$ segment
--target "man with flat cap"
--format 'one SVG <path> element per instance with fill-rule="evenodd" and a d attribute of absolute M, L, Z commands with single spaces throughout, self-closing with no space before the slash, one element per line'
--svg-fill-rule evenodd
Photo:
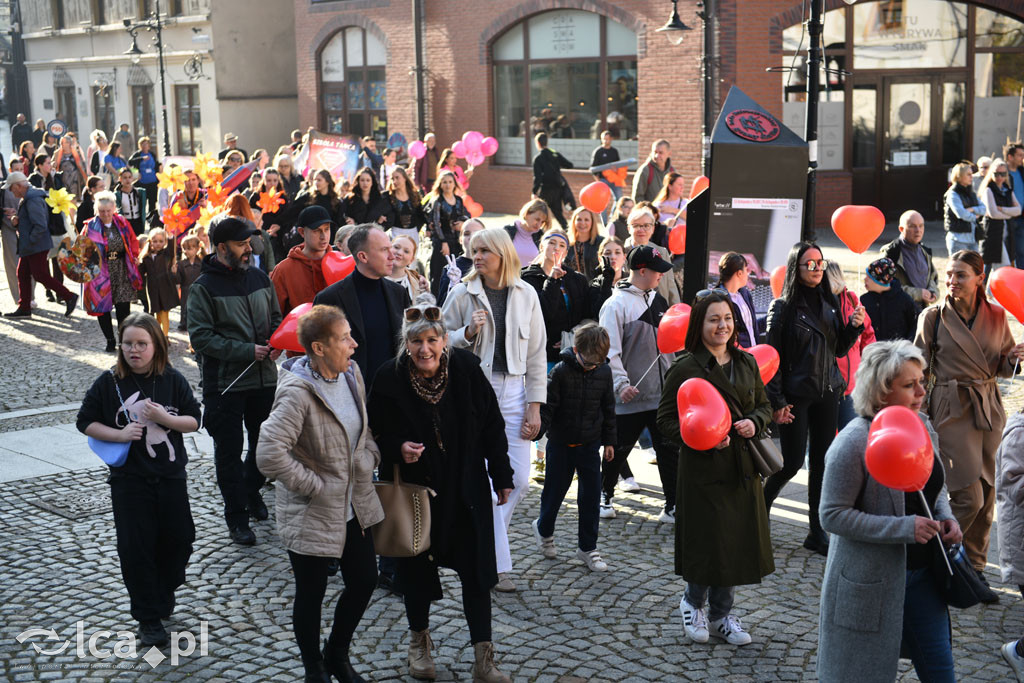
<path fill-rule="evenodd" d="M 201 274 L 190 288 L 188 303 L 188 327 L 191 343 L 201 361 L 205 428 L 213 439 L 217 481 L 224 500 L 224 513 L 232 542 L 251 546 L 257 541 L 249 525 L 249 515 L 260 521 L 268 519 L 268 511 L 259 492 L 265 480 L 256 465 L 255 454 L 261 424 L 269 415 L 274 400 L 277 378 L 276 360 L 281 351 L 270 347 L 267 341 L 283 319 L 275 290 L 268 276 L 260 269 L 250 267 L 253 229 L 250 224 L 232 216 L 222 216 L 211 224 L 209 235 L 213 252 L 203 259 Z M 248 452 L 243 464 L 241 458 L 243 443 L 243 425 L 248 435 Z"/>

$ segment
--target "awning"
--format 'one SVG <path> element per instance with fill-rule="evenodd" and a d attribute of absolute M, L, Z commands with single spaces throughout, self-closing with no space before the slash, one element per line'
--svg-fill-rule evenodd
<path fill-rule="evenodd" d="M 138 65 L 133 64 L 129 68 L 127 76 L 127 86 L 149 86 L 153 85 L 153 82 L 145 69 Z"/>
<path fill-rule="evenodd" d="M 75 87 L 75 83 L 66 70 L 60 67 L 55 67 L 53 73 L 53 83 L 55 87 Z"/>

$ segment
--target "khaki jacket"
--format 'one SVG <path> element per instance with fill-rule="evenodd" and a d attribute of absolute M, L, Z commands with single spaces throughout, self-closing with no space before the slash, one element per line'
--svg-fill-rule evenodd
<path fill-rule="evenodd" d="M 343 376 L 360 408 L 363 425 L 353 450 L 348 447 L 350 440 L 337 414 L 331 409 L 314 384 L 289 370 L 301 357 L 286 362 L 280 375 L 274 404 L 270 416 L 262 425 L 256 455 L 258 468 L 276 484 L 276 520 L 278 532 L 286 548 L 298 554 L 339 558 L 344 549 L 350 506 L 363 530 L 383 520 L 384 513 L 374 490 L 372 479 L 373 469 L 380 463 L 380 452 L 368 428 L 364 382 L 357 365 L 353 363 Z"/>

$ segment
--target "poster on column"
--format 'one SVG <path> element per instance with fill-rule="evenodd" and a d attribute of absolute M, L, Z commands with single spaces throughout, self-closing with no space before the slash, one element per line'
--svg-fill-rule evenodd
<path fill-rule="evenodd" d="M 330 134 L 312 130 L 309 134 L 308 142 L 296 158 L 296 167 L 303 176 L 308 178 L 318 170 L 325 169 L 329 171 L 336 181 L 346 180 L 352 182 L 359 167 L 360 141 L 356 136 Z"/>

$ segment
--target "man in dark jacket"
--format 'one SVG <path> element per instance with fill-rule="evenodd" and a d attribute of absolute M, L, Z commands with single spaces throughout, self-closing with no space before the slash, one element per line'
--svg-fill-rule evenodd
<path fill-rule="evenodd" d="M 924 220 L 920 213 L 912 209 L 903 213 L 899 220 L 900 237 L 885 245 L 881 250 L 881 254 L 895 264 L 895 277 L 914 302 L 918 312 L 938 299 L 938 273 L 933 263 L 931 250 L 923 244 Z"/>
<path fill-rule="evenodd" d="M 617 149 L 612 146 L 613 136 L 610 131 L 606 130 L 600 134 L 601 145 L 593 150 L 590 164 L 591 168 L 619 161 L 620 155 Z M 624 185 L 620 185 L 616 180 L 609 179 L 603 171 L 593 173 L 595 179 L 607 185 L 611 190 L 613 198 L 613 202 L 618 200 L 622 195 Z M 608 207 L 602 213 L 602 219 L 607 225 L 608 215 Z"/>
<path fill-rule="evenodd" d="M 33 279 L 55 293 L 66 304 L 65 317 L 71 317 L 79 297 L 51 275 L 47 267 L 47 254 L 53 247 L 53 240 L 49 230 L 49 208 L 45 201 L 47 194 L 42 190 L 31 186 L 23 173 L 12 172 L 2 187 L 20 200 L 16 214 L 11 220 L 18 233 L 18 252 L 19 260 L 17 269 L 19 290 L 18 308 L 4 317 L 11 318 L 30 318 L 32 314 L 31 306 Z"/>
<path fill-rule="evenodd" d="M 552 214 L 564 230 L 568 230 L 566 220 L 563 213 L 563 198 L 564 188 L 569 187 L 560 170 L 573 168 L 573 164 L 556 152 L 548 148 L 548 133 L 540 132 L 535 137 L 535 142 L 538 152 L 533 161 L 533 178 L 532 193 L 534 197 L 542 199 L 548 204 Z"/>
<path fill-rule="evenodd" d="M 205 428 L 213 439 L 217 479 L 224 501 L 224 513 L 232 541 L 241 545 L 254 545 L 256 538 L 249 525 L 249 515 L 260 521 L 268 519 L 268 511 L 259 492 L 265 480 L 257 468 L 255 456 L 260 427 L 270 414 L 276 390 L 277 368 L 274 361 L 282 351 L 268 346 L 269 339 L 282 320 L 275 290 L 268 276 L 257 268 L 250 268 L 252 224 L 226 215 L 211 225 L 209 236 L 215 252 L 204 258 L 201 274 L 189 289 L 188 310 L 188 327 L 191 344 L 201 360 Z M 248 434 L 248 452 L 243 465 L 240 459 L 243 445 L 243 424 Z"/>
<path fill-rule="evenodd" d="M 11 129 L 11 135 L 14 150 L 19 150 L 23 142 L 32 139 L 32 131 L 31 127 L 27 122 L 25 115 L 22 113 L 17 113 L 16 122 Z"/>

